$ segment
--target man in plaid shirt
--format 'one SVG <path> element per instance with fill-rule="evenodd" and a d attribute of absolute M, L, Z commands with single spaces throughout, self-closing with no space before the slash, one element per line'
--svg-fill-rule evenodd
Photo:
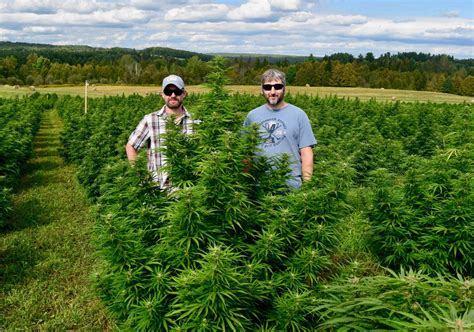
<path fill-rule="evenodd" d="M 166 131 L 166 121 L 169 116 L 174 116 L 176 123 L 181 125 L 183 133 L 189 134 L 192 133 L 192 123 L 191 116 L 183 105 L 186 94 L 184 82 L 181 77 L 174 75 L 170 75 L 163 79 L 162 90 L 161 94 L 166 104 L 158 111 L 145 115 L 131 135 L 125 147 L 127 158 L 132 161 L 136 160 L 139 150 L 145 146 L 147 147 L 148 169 L 151 173 L 154 181 L 158 182 L 161 189 L 166 189 L 170 187 L 170 182 L 167 174 L 159 170 L 166 164 L 166 157 L 160 150 L 164 141 L 163 135 Z"/>

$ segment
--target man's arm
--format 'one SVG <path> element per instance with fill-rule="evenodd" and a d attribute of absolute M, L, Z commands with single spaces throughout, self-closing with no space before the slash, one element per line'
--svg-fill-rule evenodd
<path fill-rule="evenodd" d="M 135 161 L 137 157 L 138 153 L 138 151 L 131 145 L 127 143 L 125 147 L 126 152 L 128 160 L 133 161 Z"/>
<path fill-rule="evenodd" d="M 146 115 L 140 122 L 130 136 L 125 147 L 125 149 L 128 160 L 133 161 L 137 160 L 138 152 L 149 138 L 149 129 L 150 127 L 148 123 L 148 118 Z"/>
<path fill-rule="evenodd" d="M 311 178 L 313 171 L 313 151 L 311 146 L 309 146 L 301 149 L 300 150 L 301 159 L 302 171 L 302 178 L 304 182 L 309 181 Z"/>

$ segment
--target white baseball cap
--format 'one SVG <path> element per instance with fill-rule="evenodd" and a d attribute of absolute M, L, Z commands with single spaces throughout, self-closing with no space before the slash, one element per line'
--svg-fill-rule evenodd
<path fill-rule="evenodd" d="M 169 75 L 163 79 L 162 86 L 163 90 L 164 89 L 169 85 L 171 84 L 176 86 L 178 89 L 183 90 L 184 90 L 185 86 L 183 79 L 179 76 L 175 75 Z"/>

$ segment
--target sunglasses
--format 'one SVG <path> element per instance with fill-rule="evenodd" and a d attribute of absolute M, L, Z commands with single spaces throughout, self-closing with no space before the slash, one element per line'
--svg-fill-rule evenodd
<path fill-rule="evenodd" d="M 280 83 L 276 83 L 278 84 L 263 84 L 262 86 L 263 90 L 267 91 L 271 91 L 273 87 L 276 90 L 280 90 L 284 88 L 285 85 Z"/>
<path fill-rule="evenodd" d="M 174 92 L 175 96 L 180 96 L 182 95 L 184 91 L 180 89 L 164 89 L 163 93 L 167 96 L 171 96 Z"/>

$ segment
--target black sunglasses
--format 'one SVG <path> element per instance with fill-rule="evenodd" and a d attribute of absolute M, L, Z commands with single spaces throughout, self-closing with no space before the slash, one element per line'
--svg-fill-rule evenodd
<path fill-rule="evenodd" d="M 166 96 L 171 96 L 174 92 L 175 96 L 180 96 L 182 95 L 184 91 L 180 89 L 171 89 L 173 88 L 169 89 L 165 88 L 163 92 Z"/>
<path fill-rule="evenodd" d="M 277 84 L 263 84 L 262 86 L 263 90 L 267 91 L 271 91 L 273 87 L 276 90 L 280 90 L 284 88 L 286 86 L 283 84 L 279 83 Z"/>

